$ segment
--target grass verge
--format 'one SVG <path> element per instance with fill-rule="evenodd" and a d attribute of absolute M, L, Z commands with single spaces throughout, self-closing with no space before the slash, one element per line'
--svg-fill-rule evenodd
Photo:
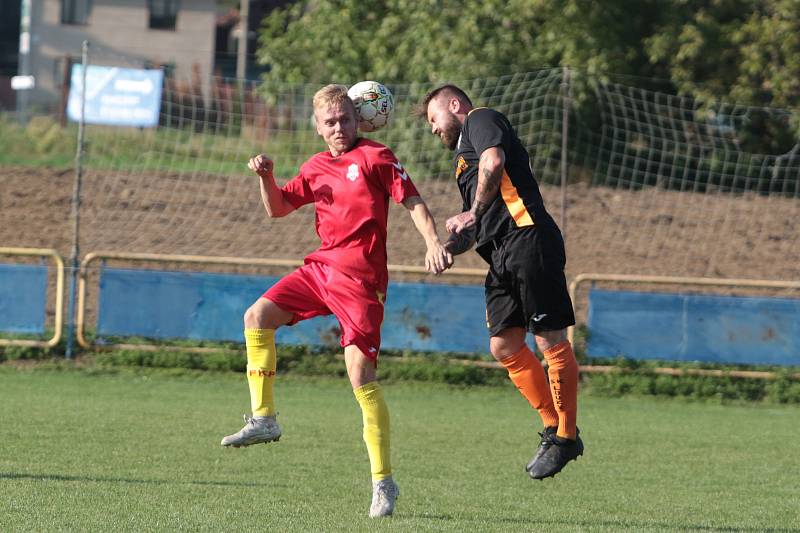
<path fill-rule="evenodd" d="M 769 371 L 774 375 L 774 379 L 757 379 L 719 375 L 663 375 L 658 373 L 659 367 L 668 366 L 689 372 L 699 369 L 708 369 L 709 365 L 655 361 L 637 361 L 626 359 L 602 360 L 588 360 L 578 353 L 582 365 L 603 365 L 611 368 L 606 373 L 583 373 L 581 387 L 584 394 L 603 397 L 644 396 L 673 397 L 719 402 L 759 402 L 781 404 L 800 404 L 800 381 L 797 368 L 754 367 L 714 365 L 713 370 L 746 370 Z M 468 357 L 458 354 L 401 352 L 389 350 L 382 352 L 378 374 L 382 380 L 390 382 L 416 381 L 465 386 L 507 386 L 508 379 L 504 369 L 490 367 L 491 357 L 486 354 Z M 131 367 L 173 369 L 175 374 L 183 371 L 223 371 L 240 373 L 245 370 L 246 360 L 241 346 L 234 344 L 218 345 L 219 350 L 202 354 L 180 349 L 179 345 L 155 351 L 131 349 L 80 353 L 79 360 L 83 365 L 107 369 Z M 278 345 L 278 375 L 345 377 L 346 371 L 337 348 Z M 57 366 L 64 348 L 46 349 L 7 346 L 0 348 L 0 361 L 40 361 L 52 358 Z"/>
<path fill-rule="evenodd" d="M 276 397 L 285 436 L 277 443 L 238 450 L 221 449 L 219 437 L 240 427 L 239 413 L 247 409 L 247 388 L 240 374 L 183 370 L 183 376 L 168 375 L 165 370 L 35 365 L 25 368 L 0 364 L 0 442 L 4 443 L 0 461 L 0 531 L 265 531 L 368 531 L 379 527 L 366 517 L 370 491 L 368 465 L 361 435 L 361 416 L 346 379 L 283 376 L 276 383 Z M 580 424 L 587 454 L 554 479 L 534 483 L 521 469 L 533 451 L 534 435 L 531 410 L 511 387 L 456 387 L 440 384 L 403 382 L 384 386 L 392 417 L 393 465 L 402 490 L 395 517 L 380 524 L 380 529 L 403 531 L 528 531 L 547 528 L 562 531 L 799 531 L 794 450 L 800 425 L 800 410 L 786 406 L 748 405 L 726 406 L 648 398 L 581 397 Z M 753 428 L 769 428 L 768 446 L 762 432 Z"/>

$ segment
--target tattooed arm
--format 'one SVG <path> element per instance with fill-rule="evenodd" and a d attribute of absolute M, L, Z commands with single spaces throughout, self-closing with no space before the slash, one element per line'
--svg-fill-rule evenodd
<path fill-rule="evenodd" d="M 504 150 L 500 147 L 493 147 L 483 151 L 480 156 L 478 172 L 479 172 L 479 178 L 475 198 L 471 210 L 476 216 L 476 218 L 480 218 L 485 212 L 498 193 L 504 169 L 505 161 L 505 155 Z"/>
<path fill-rule="evenodd" d="M 479 160 L 478 173 L 478 182 L 474 201 L 470 210 L 450 218 L 446 222 L 446 229 L 452 233 L 459 233 L 465 229 L 474 226 L 482 215 L 486 212 L 499 191 L 505 163 L 505 152 L 499 145 L 487 149 L 482 152 Z"/>

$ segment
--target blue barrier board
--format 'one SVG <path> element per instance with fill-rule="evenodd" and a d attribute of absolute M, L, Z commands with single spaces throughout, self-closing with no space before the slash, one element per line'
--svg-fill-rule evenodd
<path fill-rule="evenodd" d="M 104 268 L 101 274 L 97 329 L 99 335 L 138 336 L 153 338 L 185 338 L 199 340 L 226 340 L 243 342 L 243 317 L 245 310 L 280 278 L 269 277 L 206 273 Z M 484 288 L 478 285 L 439 285 L 415 283 L 389 283 L 382 333 L 382 348 L 429 351 L 488 352 L 488 335 L 485 322 Z M 331 315 L 312 319 L 278 330 L 277 341 L 284 344 L 339 345 L 339 322 Z"/>
<path fill-rule="evenodd" d="M 587 351 L 590 356 L 603 357 L 625 356 L 636 359 L 655 359 L 725 363 L 786 365 L 800 365 L 800 299 L 745 297 L 613 291 L 592 289 L 589 293 L 588 339 Z"/>
<path fill-rule="evenodd" d="M 47 279 L 47 267 L 42 265 L 16 264 L 0 264 L 0 331 L 15 333 L 32 333 L 43 334 L 45 330 L 45 318 Z"/>

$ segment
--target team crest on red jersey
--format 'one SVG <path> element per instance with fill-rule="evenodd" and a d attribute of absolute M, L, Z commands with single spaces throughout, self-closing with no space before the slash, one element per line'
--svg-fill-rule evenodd
<path fill-rule="evenodd" d="M 358 165 L 354 163 L 348 166 L 346 177 L 351 181 L 355 181 L 359 176 L 359 169 Z"/>

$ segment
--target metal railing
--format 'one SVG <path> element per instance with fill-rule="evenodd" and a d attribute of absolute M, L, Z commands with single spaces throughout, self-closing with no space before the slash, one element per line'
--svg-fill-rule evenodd
<path fill-rule="evenodd" d="M 0 345 L 5 346 L 53 347 L 57 345 L 61 339 L 63 326 L 64 296 L 64 263 L 63 259 L 56 250 L 44 248 L 24 248 L 0 247 L 0 255 L 39 257 L 51 257 L 55 263 L 56 271 L 54 326 L 53 337 L 47 340 L 15 339 L 6 339 L 0 338 Z"/>

